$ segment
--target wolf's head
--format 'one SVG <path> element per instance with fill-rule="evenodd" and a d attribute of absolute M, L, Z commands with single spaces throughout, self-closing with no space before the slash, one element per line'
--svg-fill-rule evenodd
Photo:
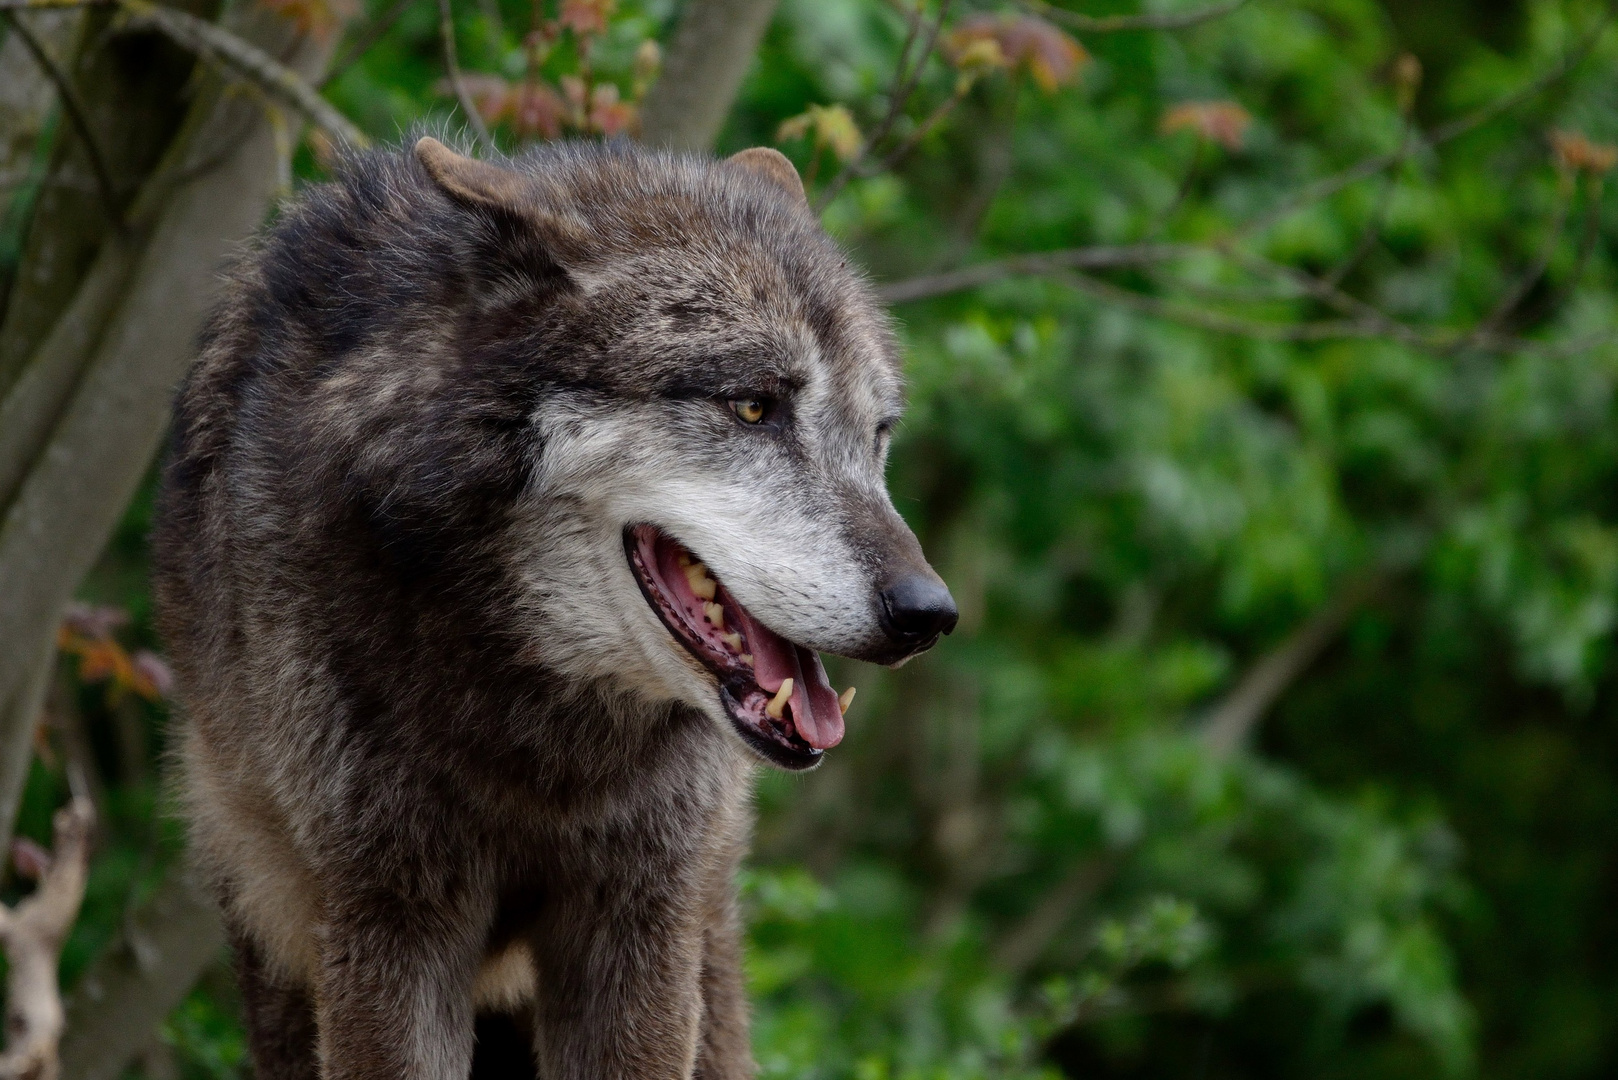
<path fill-rule="evenodd" d="M 653 700 L 689 702 L 735 733 L 764 758 L 787 768 L 808 768 L 841 739 L 848 701 L 829 686 L 818 650 L 891 665 L 931 646 L 957 619 L 953 600 L 888 498 L 884 474 L 889 437 L 903 403 L 896 348 L 886 317 L 814 220 L 790 162 L 772 150 L 752 150 L 718 163 L 624 151 L 551 150 L 541 162 L 503 167 L 462 157 L 431 138 L 419 141 L 415 156 L 440 192 L 484 229 L 489 251 L 521 251 L 522 274 L 488 271 L 490 318 L 507 318 L 514 295 L 541 290 L 547 299 L 521 329 L 535 355 L 547 356 L 531 415 L 539 450 L 510 546 L 535 655 L 570 676 L 614 681 Z"/>

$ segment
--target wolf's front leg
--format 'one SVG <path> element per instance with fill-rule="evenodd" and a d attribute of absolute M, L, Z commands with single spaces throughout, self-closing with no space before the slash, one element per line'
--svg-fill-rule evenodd
<path fill-rule="evenodd" d="M 547 1080 L 688 1080 L 692 1075 L 702 1014 L 701 976 L 703 945 L 699 898 L 683 885 L 678 868 L 660 868 L 649 860 L 622 876 L 578 882 L 548 899 L 532 938 L 539 978 L 535 1018 L 535 1049 L 539 1075 Z"/>
<path fill-rule="evenodd" d="M 697 1080 L 751 1080 L 755 1073 L 750 1047 L 748 1008 L 742 964 L 742 929 L 733 885 L 727 880 L 707 912 L 702 978 L 704 1014 L 694 1075 Z"/>
<path fill-rule="evenodd" d="M 319 1051 L 322 1080 L 464 1080 L 471 1067 L 474 1019 L 471 999 L 484 921 L 472 913 L 416 899 L 407 901 L 389 889 L 351 890 L 340 908 L 329 911 L 321 932 L 321 974 L 317 997 Z"/>

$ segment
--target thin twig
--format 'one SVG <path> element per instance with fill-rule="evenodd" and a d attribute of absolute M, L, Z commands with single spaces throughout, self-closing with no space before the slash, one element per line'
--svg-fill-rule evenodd
<path fill-rule="evenodd" d="M 1228 0 L 1202 8 L 1180 13 L 1100 16 L 1092 16 L 1065 10 L 1039 0 L 1018 0 L 1019 5 L 1043 17 L 1082 32 L 1101 33 L 1147 30 L 1175 30 L 1189 28 L 1234 12 L 1246 4 L 1248 0 Z"/>
<path fill-rule="evenodd" d="M 1600 205 L 1604 184 L 1603 179 L 1599 175 L 1589 178 L 1590 187 L 1586 194 L 1586 204 L 1583 226 L 1574 265 L 1566 281 L 1547 304 L 1547 310 L 1554 313 L 1569 299 L 1586 270 L 1600 235 Z"/>
<path fill-rule="evenodd" d="M 64 109 L 83 142 L 96 182 L 104 212 L 114 230 L 121 233 L 125 230 L 125 221 L 108 167 L 82 105 L 71 82 L 24 20 L 17 17 L 15 10 L 5 9 L 4 15 L 48 79 L 54 84 Z"/>
<path fill-rule="evenodd" d="M 1511 287 L 1506 290 L 1486 317 L 1480 321 L 1474 333 L 1458 344 L 1471 345 L 1474 338 L 1482 338 L 1496 331 L 1517 308 L 1546 272 L 1560 242 L 1575 191 L 1571 188 L 1559 199 L 1552 216 L 1552 222 L 1545 242 L 1536 258 Z"/>
<path fill-rule="evenodd" d="M 1225 252 L 1250 271 L 1281 277 L 1309 296 L 1366 325 L 1379 328 L 1381 336 L 1419 347 L 1429 344 L 1431 340 L 1423 331 L 1400 322 L 1369 303 L 1353 296 L 1332 282 L 1316 277 L 1294 267 L 1246 252 L 1232 245 Z"/>
<path fill-rule="evenodd" d="M 861 171 L 861 176 L 878 175 L 891 169 L 939 124 L 965 98 L 966 87 L 959 87 L 948 98 L 937 107 L 873 168 Z M 822 206 L 828 200 L 823 195 Z"/>
<path fill-rule="evenodd" d="M 59 9 L 90 6 L 108 6 L 118 3 L 120 0 L 0 0 L 0 11 L 10 12 Z"/>
<path fill-rule="evenodd" d="M 439 0 L 440 16 L 440 28 L 447 71 L 459 105 L 483 150 L 490 151 L 496 148 L 492 138 L 465 84 L 458 61 L 452 12 L 451 0 Z"/>
<path fill-rule="evenodd" d="M 919 16 L 912 24 L 895 69 L 893 88 L 890 92 L 888 109 L 883 119 L 854 156 L 839 171 L 817 197 L 814 208 L 818 211 L 828 205 L 853 178 L 882 171 L 865 172 L 863 166 L 870 154 L 892 131 L 916 87 L 928 61 L 932 55 L 952 0 L 941 0 L 937 15 L 928 28 L 926 39 L 907 73 L 905 66 L 918 25 L 922 22 Z M 962 91 L 958 89 L 941 113 L 937 111 L 924 122 L 929 128 L 958 103 Z M 899 156 L 915 144 L 913 140 L 902 146 Z"/>
<path fill-rule="evenodd" d="M 1539 93 L 1566 75 L 1590 53 L 1611 21 L 1613 13 L 1608 9 L 1590 32 L 1551 69 L 1514 91 L 1426 134 L 1422 141 L 1428 148 L 1435 148 L 1464 134 Z M 1338 173 L 1310 184 L 1271 210 L 1236 228 L 1234 237 L 1247 237 L 1263 231 L 1301 209 L 1333 194 L 1360 180 L 1377 174 L 1403 161 L 1411 152 L 1402 140 L 1400 147 L 1390 152 L 1373 155 L 1351 165 Z"/>
<path fill-rule="evenodd" d="M 1595 47 L 1615 16 L 1613 5 L 1609 2 L 1601 17 L 1573 49 L 1568 52 L 1556 66 L 1516 90 L 1478 108 L 1472 112 L 1434 129 L 1429 133 L 1427 141 L 1434 146 L 1453 140 L 1540 93 L 1572 71 Z"/>
<path fill-rule="evenodd" d="M 893 283 L 877 290 L 888 303 L 900 303 L 968 289 L 1008 276 L 1041 274 L 1064 269 L 1081 269 L 1150 264 L 1175 259 L 1207 249 L 1183 244 L 1143 244 L 1139 245 L 1084 247 L 1063 251 L 1013 257 Z M 1220 245 L 1229 251 L 1235 241 L 1260 232 L 1304 206 L 1326 197 L 1356 181 L 1374 175 L 1406 159 L 1419 143 L 1434 146 L 1459 136 L 1555 82 L 1571 70 L 1593 48 L 1610 19 L 1610 15 L 1604 17 L 1556 67 L 1516 91 L 1430 133 L 1424 140 L 1408 132 L 1395 151 L 1365 158 L 1338 173 L 1308 185 L 1270 211 L 1236 227 Z"/>
<path fill-rule="evenodd" d="M 1370 252 L 1377 242 L 1398 186 L 1400 169 L 1417 143 L 1417 131 L 1412 110 L 1406 117 L 1404 132 L 1395 162 L 1388 169 L 1376 203 L 1354 247 L 1322 280 L 1334 287 L 1339 286 Z"/>
<path fill-rule="evenodd" d="M 396 23 L 417 0 L 396 0 L 392 7 L 379 18 L 360 31 L 352 43 L 337 60 L 333 62 L 327 72 L 316 85 L 317 89 L 323 89 L 341 77 L 371 49 Z"/>
<path fill-rule="evenodd" d="M 219 63 L 298 111 L 336 140 L 357 147 L 367 146 L 370 140 L 343 114 L 323 98 L 298 74 L 256 46 L 218 26 L 178 10 L 142 0 L 120 0 L 121 5 L 130 13 L 132 23 L 154 27 L 181 46 Z"/>

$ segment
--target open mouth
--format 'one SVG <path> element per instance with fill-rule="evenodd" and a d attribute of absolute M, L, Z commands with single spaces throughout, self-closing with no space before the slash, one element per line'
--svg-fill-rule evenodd
<path fill-rule="evenodd" d="M 645 596 L 671 633 L 718 679 L 720 702 L 740 735 L 759 754 L 780 767 L 795 770 L 811 768 L 844 736 L 843 714 L 854 696 L 852 687 L 840 697 L 831 686 L 817 652 L 782 638 L 751 616 L 692 552 L 651 525 L 636 525 L 625 530 L 625 545 L 631 568 Z"/>

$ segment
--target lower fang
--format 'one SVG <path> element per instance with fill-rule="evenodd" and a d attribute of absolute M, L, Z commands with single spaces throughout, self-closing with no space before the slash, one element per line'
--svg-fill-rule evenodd
<path fill-rule="evenodd" d="M 774 697 L 766 706 L 765 711 L 770 718 L 777 720 L 782 719 L 785 707 L 791 696 L 794 685 L 794 679 L 789 677 L 782 681 L 781 685 Z"/>
<path fill-rule="evenodd" d="M 715 602 L 704 602 L 703 609 L 705 616 L 712 625 L 719 629 L 724 629 L 724 611 L 723 606 Z"/>
<path fill-rule="evenodd" d="M 838 700 L 841 714 L 846 714 L 855 697 L 857 688 L 851 686 L 845 690 Z"/>
<path fill-rule="evenodd" d="M 743 640 L 740 634 L 736 632 L 730 632 L 722 635 L 722 640 L 731 650 L 739 652 L 743 645 Z"/>

